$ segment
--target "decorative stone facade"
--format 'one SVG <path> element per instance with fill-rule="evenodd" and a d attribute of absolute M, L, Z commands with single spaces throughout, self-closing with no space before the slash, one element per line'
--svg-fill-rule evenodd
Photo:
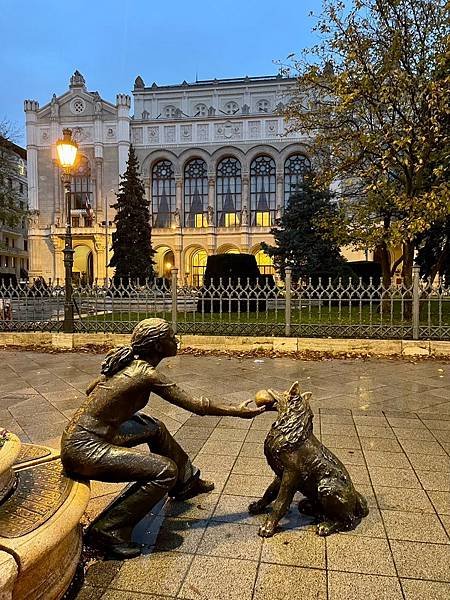
<path fill-rule="evenodd" d="M 23 218 L 16 226 L 12 227 L 6 225 L 0 222 L 0 280 L 6 283 L 19 281 L 26 276 L 28 268 L 28 260 L 27 219 Z M 20 203 L 20 209 L 27 210 L 27 153 L 25 149 L 12 143 L 9 145 L 13 160 L 16 166 L 14 173 L 4 181 L 0 181 L 0 185 L 12 187 L 17 194 L 17 202 Z"/>
<path fill-rule="evenodd" d="M 173 266 L 178 268 L 182 280 L 195 285 L 201 281 L 207 255 L 219 252 L 250 252 L 255 254 L 263 272 L 272 271 L 268 259 L 259 251 L 261 241 L 271 241 L 270 228 L 281 215 L 291 188 L 313 160 L 308 153 L 308 139 L 286 131 L 284 121 L 277 111 L 288 99 L 294 80 L 279 76 L 203 81 L 170 86 L 146 85 L 141 77 L 137 77 L 133 88 L 134 116 L 130 117 L 130 95 L 117 94 L 115 106 L 102 98 L 97 92 L 88 92 L 82 75 L 76 71 L 70 81 L 69 90 L 40 109 L 36 101 L 26 101 L 30 202 L 37 216 L 30 234 L 31 274 L 54 278 L 63 276 L 62 254 L 65 217 L 62 186 L 55 158 L 55 143 L 65 126 L 72 128 L 83 158 L 72 188 L 73 210 L 72 220 L 75 252 L 74 272 L 82 279 L 102 278 L 112 274 L 107 268 L 113 210 L 109 207 L 115 198 L 113 191 L 118 190 L 119 174 L 124 173 L 130 141 L 136 149 L 152 217 L 152 239 L 159 275 L 167 275 Z M 86 216 L 84 206 L 87 199 L 93 208 L 93 219 Z"/>

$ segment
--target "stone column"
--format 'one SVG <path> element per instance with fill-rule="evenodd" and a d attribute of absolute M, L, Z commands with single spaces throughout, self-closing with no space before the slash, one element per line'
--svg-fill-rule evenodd
<path fill-rule="evenodd" d="M 208 207 L 212 207 L 213 211 L 212 214 L 213 216 L 212 223 L 207 223 L 214 228 L 217 224 L 217 216 L 216 197 L 215 190 L 216 184 L 216 180 L 215 175 L 209 175 L 208 180 Z M 209 220 L 209 211 L 207 211 L 208 215 Z"/>
<path fill-rule="evenodd" d="M 26 126 L 27 148 L 27 176 L 28 188 L 29 210 L 39 210 L 38 193 L 38 178 L 37 155 L 38 134 L 37 123 L 37 112 L 39 109 L 39 102 L 32 100 L 25 100 L 24 105 L 24 110 L 26 114 Z"/>
<path fill-rule="evenodd" d="M 119 175 L 123 175 L 126 169 L 126 165 L 130 143 L 130 119 L 129 112 L 131 104 L 131 99 L 129 95 L 123 94 L 117 94 L 116 98 L 117 116 L 117 137 L 118 151 Z"/>
<path fill-rule="evenodd" d="M 276 206 L 278 209 L 278 206 L 284 207 L 284 191 L 283 187 L 284 181 L 284 174 L 282 173 L 277 173 L 276 176 Z"/>
<path fill-rule="evenodd" d="M 176 207 L 179 212 L 180 224 L 182 228 L 184 225 L 184 221 L 183 198 L 183 180 L 182 176 L 175 176 L 176 196 Z"/>
<path fill-rule="evenodd" d="M 99 157 L 95 158 L 96 174 L 96 187 L 95 206 L 93 206 L 94 212 L 96 216 L 96 221 L 103 220 L 100 218 L 103 214 L 103 204 L 104 206 L 103 197 L 103 159 Z"/>

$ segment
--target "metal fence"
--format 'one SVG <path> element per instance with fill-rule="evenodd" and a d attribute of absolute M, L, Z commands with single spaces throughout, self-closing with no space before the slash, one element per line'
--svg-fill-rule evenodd
<path fill-rule="evenodd" d="M 60 282 L 45 282 L 42 278 L 26 284 L 0 284 L 0 331 L 44 331 L 103 332 L 130 333 L 138 321 L 148 317 L 157 316 L 170 320 L 176 332 L 209 335 L 249 335 L 311 337 L 412 339 L 450 339 L 450 288 L 441 282 L 431 285 L 421 281 L 415 267 L 412 286 L 408 287 L 395 285 L 388 288 L 361 280 L 313 281 L 292 282 L 289 269 L 284 284 L 276 285 L 266 278 L 259 280 L 220 280 L 212 284 L 199 287 L 179 286 L 176 268 L 172 272 L 172 279 L 157 283 L 140 282 L 130 285 L 105 281 L 77 287 L 73 289 L 74 317 L 70 323 L 65 322 L 65 288 Z"/>

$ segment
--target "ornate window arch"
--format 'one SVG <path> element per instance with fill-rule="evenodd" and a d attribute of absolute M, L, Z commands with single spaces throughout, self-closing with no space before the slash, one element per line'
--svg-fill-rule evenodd
<path fill-rule="evenodd" d="M 269 101 L 265 99 L 262 99 L 258 101 L 256 105 L 257 111 L 258 112 L 268 113 L 269 111 Z"/>
<path fill-rule="evenodd" d="M 154 227 L 167 228 L 171 227 L 172 216 L 176 208 L 176 196 L 174 170 L 171 160 L 163 159 L 154 164 L 152 171 L 152 223 Z"/>
<path fill-rule="evenodd" d="M 184 173 L 184 223 L 185 227 L 199 228 L 207 226 L 208 188 L 207 167 L 206 163 L 203 159 L 197 158 L 189 161 L 185 166 Z"/>
<path fill-rule="evenodd" d="M 237 103 L 234 101 L 230 101 L 225 104 L 224 108 L 224 112 L 229 115 L 233 115 L 237 113 L 239 111 L 239 107 Z"/>
<path fill-rule="evenodd" d="M 91 173 L 89 161 L 85 155 L 79 155 L 75 166 L 73 170 L 71 181 L 71 208 L 76 211 L 85 211 L 84 219 L 86 226 L 92 226 L 92 216 L 91 211 L 94 203 L 93 196 L 93 191 L 94 187 L 91 178 Z M 80 221 L 79 216 L 74 215 L 75 224 Z"/>
<path fill-rule="evenodd" d="M 294 154 L 286 159 L 284 166 L 284 203 L 286 207 L 290 197 L 296 186 L 303 181 L 304 175 L 307 172 L 311 170 L 311 163 L 308 157 L 301 154 Z"/>
<path fill-rule="evenodd" d="M 202 117 L 207 116 L 208 112 L 208 108 L 205 103 L 200 103 L 194 106 L 194 117 Z"/>
<path fill-rule="evenodd" d="M 177 113 L 177 109 L 175 106 L 171 105 L 167 105 L 164 109 L 164 114 L 166 118 L 173 119 L 175 118 Z"/>
<path fill-rule="evenodd" d="M 251 218 L 250 223 L 253 226 L 260 226 L 269 227 L 274 223 L 276 214 L 276 167 L 274 159 L 266 155 L 261 155 L 254 159 L 250 166 L 250 214 Z"/>
<path fill-rule="evenodd" d="M 218 227 L 233 227 L 239 225 L 240 221 L 242 191 L 241 174 L 241 164 L 239 160 L 233 157 L 228 157 L 221 160 L 217 167 L 216 178 L 217 221 Z"/>

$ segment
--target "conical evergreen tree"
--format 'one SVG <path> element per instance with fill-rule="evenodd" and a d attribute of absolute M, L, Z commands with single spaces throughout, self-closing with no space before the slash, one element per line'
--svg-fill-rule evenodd
<path fill-rule="evenodd" d="M 294 281 L 311 277 L 316 281 L 319 276 L 325 279 L 342 275 L 351 275 L 350 269 L 345 265 L 346 261 L 341 254 L 338 244 L 325 238 L 318 222 L 325 219 L 335 211 L 329 191 L 320 191 L 313 188 L 311 184 L 311 177 L 305 177 L 304 182 L 296 188 L 290 197 L 282 217 L 271 231 L 275 239 L 275 246 L 271 246 L 266 243 L 261 244 L 262 248 L 266 254 L 272 257 L 275 266 L 284 279 L 286 266 L 292 267 L 292 277 Z"/>
<path fill-rule="evenodd" d="M 155 253 L 151 245 L 151 230 L 149 208 L 149 204 L 145 197 L 144 188 L 139 173 L 139 164 L 134 149 L 130 146 L 126 172 L 121 179 L 117 203 L 113 205 L 116 210 L 116 215 L 114 219 L 116 230 L 112 236 L 112 245 L 113 255 L 110 262 L 110 267 L 115 267 L 114 281 L 117 285 L 121 280 L 124 285 L 130 283 L 143 282 L 154 279 L 154 268 L 153 257 Z"/>

